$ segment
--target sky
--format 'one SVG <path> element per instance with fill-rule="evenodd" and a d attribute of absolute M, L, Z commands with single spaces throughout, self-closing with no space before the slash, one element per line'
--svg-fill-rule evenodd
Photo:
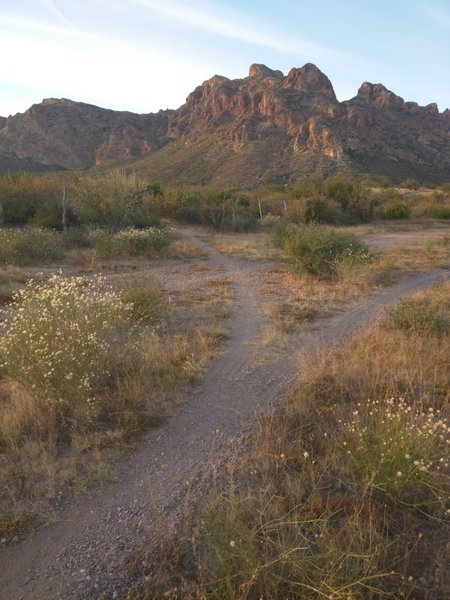
<path fill-rule="evenodd" d="M 66 98 L 112 109 L 146 113 L 168 108 L 178 108 L 198 85 L 215 74 L 233 78 L 246 77 L 251 63 L 261 63 L 285 73 L 310 61 L 330 77 L 339 101 L 354 97 L 362 82 L 381 83 L 406 100 L 425 105 L 435 101 L 441 111 L 450 106 L 450 0 L 75 0 L 0 0 L 0 115 L 6 116 L 20 112 L 48 97 Z"/>

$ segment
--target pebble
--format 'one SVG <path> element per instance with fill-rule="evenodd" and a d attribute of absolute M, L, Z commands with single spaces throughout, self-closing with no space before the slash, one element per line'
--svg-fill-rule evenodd
<path fill-rule="evenodd" d="M 20 540 L 19 535 L 18 537 L 17 535 L 13 537 L 12 540 L 13 543 L 18 543 Z"/>

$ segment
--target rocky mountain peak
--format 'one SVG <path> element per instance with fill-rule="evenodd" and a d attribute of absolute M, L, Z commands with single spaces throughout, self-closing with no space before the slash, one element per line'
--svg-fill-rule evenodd
<path fill-rule="evenodd" d="M 439 113 L 435 103 L 422 107 L 415 102 L 406 102 L 381 84 L 363 83 L 355 98 L 342 102 L 337 101 L 331 82 L 315 65 L 308 63 L 300 68 L 294 68 L 286 75 L 263 64 L 251 64 L 248 77 L 236 79 L 215 75 L 197 87 L 188 97 L 185 104 L 176 110 L 137 115 L 130 112 L 109 110 L 67 99 L 47 98 L 24 113 L 0 119 L 0 169 L 86 168 L 112 161 L 140 159 L 146 175 L 157 181 L 193 183 L 199 181 L 217 184 L 250 186 L 257 181 L 287 182 L 308 173 L 361 172 L 440 181 L 447 179 L 450 172 L 450 110 Z"/>
<path fill-rule="evenodd" d="M 282 79 L 284 76 L 281 70 L 273 70 L 263 64 L 252 64 L 249 69 L 249 77 L 270 78 Z"/>
<path fill-rule="evenodd" d="M 291 88 L 303 93 L 328 97 L 329 99 L 336 100 L 335 92 L 331 83 L 327 76 L 323 73 L 312 63 L 308 63 L 300 68 L 292 68 L 284 80 L 283 87 L 287 88 Z"/>
<path fill-rule="evenodd" d="M 377 84 L 373 84 L 369 82 L 364 82 L 360 87 L 357 94 L 357 98 L 366 104 L 373 105 L 378 108 L 400 108 L 404 105 L 404 100 L 389 90 L 383 85 L 379 83 Z"/>
<path fill-rule="evenodd" d="M 65 105 L 63 104 L 69 105 L 73 105 L 74 101 L 68 99 L 62 98 L 54 98 L 50 97 L 52 98 L 44 98 L 42 101 L 42 105 L 46 106 L 51 105 L 57 104 L 58 105 Z"/>

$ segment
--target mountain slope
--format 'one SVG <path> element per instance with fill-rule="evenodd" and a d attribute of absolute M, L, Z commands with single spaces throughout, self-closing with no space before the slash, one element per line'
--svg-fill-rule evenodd
<path fill-rule="evenodd" d="M 216 75 L 196 88 L 178 110 L 142 115 L 108 110 L 68 100 L 47 99 L 22 114 L 0 120 L 0 156 L 9 156 L 16 161 L 29 161 L 32 165 L 53 166 L 72 169 L 124 161 L 140 173 L 164 183 L 212 183 L 229 185 L 252 186 L 262 182 L 286 182 L 308 174 L 328 174 L 338 171 L 350 173 L 381 174 L 399 178 L 412 177 L 438 182 L 450 178 L 450 110 L 440 113 L 434 103 L 422 108 L 413 102 L 406 102 L 380 84 L 363 83 L 354 99 L 343 102 L 337 101 L 331 82 L 316 66 L 307 64 L 300 68 L 293 68 L 286 76 L 263 65 L 251 65 L 248 77 L 232 80 Z"/>

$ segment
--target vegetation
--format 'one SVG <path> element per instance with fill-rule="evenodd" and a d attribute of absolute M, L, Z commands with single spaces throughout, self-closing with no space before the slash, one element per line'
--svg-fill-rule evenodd
<path fill-rule="evenodd" d="M 357 269 L 370 263 L 373 259 L 366 246 L 352 234 L 338 232 L 330 228 L 314 224 L 312 225 L 295 226 L 289 225 L 281 226 L 276 230 L 273 238 L 275 245 L 282 248 L 291 260 L 290 266 L 296 272 L 324 276 L 334 276 L 347 268 Z"/>
<path fill-rule="evenodd" d="M 245 598 L 408 598 L 448 597 L 450 582 L 446 569 L 450 450 L 448 416 L 449 388 L 449 346 L 448 331 L 388 329 L 382 324 L 348 341 L 340 348 L 316 353 L 304 360 L 298 382 L 286 407 L 262 421 L 247 453 L 240 454 L 222 491 L 216 490 L 183 532 L 173 532 L 141 588 L 130 591 L 129 598 L 169 597 L 238 599 Z M 426 299 L 450 317 L 449 283 L 409 301 L 419 306 Z"/>
<path fill-rule="evenodd" d="M 61 236 L 51 230 L 30 227 L 25 229 L 0 229 L 0 265 L 44 264 L 50 262 L 60 259 L 63 255 L 63 249 Z"/>
<path fill-rule="evenodd" d="M 400 202 L 394 202 L 389 204 L 385 207 L 384 214 L 385 218 L 390 219 L 405 219 L 409 217 L 411 213 L 411 210 L 407 204 Z"/>
<path fill-rule="evenodd" d="M 14 295 L 9 318 L 1 325 L 2 343 L 0 350 L 0 526 L 12 531 L 11 510 L 18 517 L 36 509 L 43 498 L 55 498 L 66 485 L 77 487 L 92 479 L 111 477 L 100 450 L 107 445 L 127 442 L 145 429 L 159 422 L 178 393 L 199 380 L 202 366 L 219 340 L 219 312 L 212 314 L 214 329 L 204 314 L 204 305 L 198 300 L 195 304 L 202 313 L 202 322 L 198 322 L 191 309 L 192 329 L 185 321 L 182 329 L 176 322 L 187 309 L 185 298 L 180 308 L 172 304 L 172 317 L 165 295 L 150 277 L 122 275 L 114 287 L 101 276 L 67 277 L 57 274 L 47 280 L 30 281 Z"/>
<path fill-rule="evenodd" d="M 156 227 L 151 227 L 144 229 L 138 229 L 129 227 L 116 233 L 111 233 L 104 229 L 94 229 L 87 237 L 101 258 L 124 257 L 150 256 L 168 246 L 170 241 L 169 235 L 167 229 Z"/>
<path fill-rule="evenodd" d="M 265 186 L 251 192 L 228 188 L 221 188 L 203 185 L 178 187 L 162 189 L 160 185 L 118 170 L 106 173 L 86 174 L 61 172 L 34 174 L 17 173 L 0 175 L 0 201 L 3 206 L 4 224 L 8 226 L 27 225 L 62 229 L 63 190 L 66 189 L 66 216 L 69 227 L 82 226 L 97 227 L 115 231 L 128 227 L 145 228 L 158 225 L 160 217 L 172 218 L 183 223 L 204 224 L 217 230 L 244 231 L 252 230 L 272 219 L 295 223 L 317 223 L 339 225 L 349 225 L 369 222 L 375 219 L 405 219 L 409 217 L 448 218 L 448 184 L 444 184 L 431 195 L 412 179 L 404 182 L 404 188 L 387 187 L 386 182 L 367 181 L 358 181 L 337 175 L 326 179 L 310 178 L 285 186 Z"/>

